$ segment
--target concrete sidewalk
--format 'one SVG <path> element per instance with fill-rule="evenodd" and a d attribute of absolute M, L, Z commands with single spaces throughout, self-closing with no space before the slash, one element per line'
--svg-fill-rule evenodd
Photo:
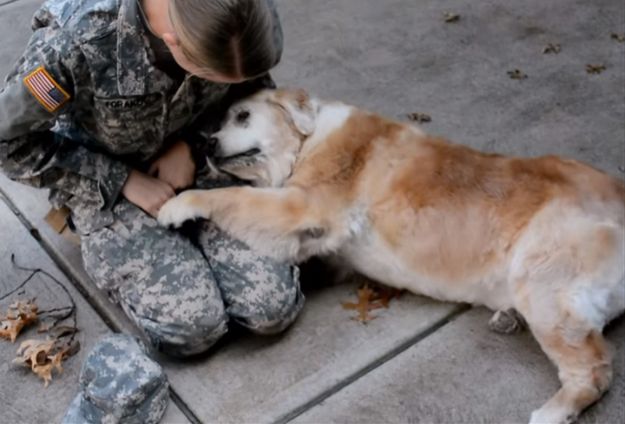
<path fill-rule="evenodd" d="M 285 55 L 274 75 L 280 85 L 305 87 L 320 97 L 339 99 L 404 121 L 409 113 L 425 113 L 433 117 L 424 130 L 479 149 L 517 155 L 561 154 L 582 160 L 621 178 L 625 178 L 625 44 L 611 37 L 611 33 L 625 34 L 625 3 L 614 0 L 528 0 L 521 2 L 486 0 L 470 3 L 457 0 L 278 0 L 286 38 Z M 240 334 L 231 335 L 207 357 L 190 362 L 161 359 L 172 384 L 172 402 L 165 422 L 182 422 L 419 423 L 522 423 L 558 389 L 557 372 L 528 333 L 506 337 L 488 332 L 486 326 L 490 313 L 481 308 L 470 309 L 409 295 L 395 301 L 367 326 L 352 321 L 340 302 L 354 297 L 355 284 L 334 286 L 322 282 L 305 288 L 308 302 L 303 315 L 285 335 L 269 339 Z M 120 310 L 99 293 L 82 269 L 78 247 L 56 234 L 42 220 L 48 209 L 45 192 L 22 187 L 0 176 L 0 296 L 19 280 L 8 259 L 11 252 L 18 253 L 24 263 L 43 267 L 63 279 L 78 301 L 81 353 L 67 362 L 66 371 L 46 390 L 37 378 L 9 365 L 15 346 L 0 341 L 0 399 L 6 407 L 0 415 L 0 423 L 58 422 L 75 391 L 81 358 L 98 338 L 112 331 L 136 332 Z M 621 317 L 605 333 L 616 347 L 615 378 L 611 392 L 581 417 L 581 423 L 614 424 L 625 422 L 625 320 Z M 41 0 L 19 0 L 0 7 L 0 78 L 7 73 L 29 39 L 29 19 Z M 43 279 L 30 288 L 52 305 L 63 300 Z M 561 45 L 559 54 L 543 54 L 548 43 Z M 600 74 L 587 74 L 588 64 L 606 66 Z M 512 80 L 507 72 L 520 69 L 528 78 Z M 459 21 L 446 23 L 445 12 L 459 14 Z M 9 300 L 0 302 L 3 312 Z"/>

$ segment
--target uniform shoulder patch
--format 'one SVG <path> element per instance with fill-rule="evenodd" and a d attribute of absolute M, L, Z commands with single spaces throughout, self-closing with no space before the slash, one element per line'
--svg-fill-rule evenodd
<path fill-rule="evenodd" d="M 56 111 L 69 100 L 71 97 L 54 79 L 45 69 L 42 65 L 25 77 L 23 81 L 25 85 L 30 92 L 36 99 L 48 112 L 52 113 Z"/>

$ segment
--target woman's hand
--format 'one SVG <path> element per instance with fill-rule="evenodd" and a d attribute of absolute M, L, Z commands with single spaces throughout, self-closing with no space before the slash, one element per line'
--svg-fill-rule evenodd
<path fill-rule="evenodd" d="M 168 183 L 135 170 L 132 170 L 122 190 L 122 193 L 126 199 L 152 216 L 156 218 L 161 207 L 166 201 L 175 196 L 175 191 Z"/>
<path fill-rule="evenodd" d="M 188 144 L 183 141 L 178 141 L 153 163 L 149 169 L 148 174 L 169 184 L 175 190 L 181 190 L 191 186 L 194 182 L 196 166 L 191 154 L 191 150 Z"/>

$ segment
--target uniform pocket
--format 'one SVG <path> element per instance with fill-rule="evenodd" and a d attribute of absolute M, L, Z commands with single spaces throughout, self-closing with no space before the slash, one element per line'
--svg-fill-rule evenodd
<path fill-rule="evenodd" d="M 96 137 L 107 149 L 113 153 L 123 155 L 140 152 L 142 156 L 149 157 L 160 149 L 164 141 L 166 112 L 164 102 L 159 94 L 147 96 L 115 98 L 94 98 L 94 122 Z"/>

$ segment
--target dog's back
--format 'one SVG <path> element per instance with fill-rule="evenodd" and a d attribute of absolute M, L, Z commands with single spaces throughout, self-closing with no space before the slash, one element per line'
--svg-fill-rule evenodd
<path fill-rule="evenodd" d="M 552 157 L 525 159 L 482 153 L 466 147 L 430 137 L 407 125 L 384 119 L 374 114 L 353 110 L 344 122 L 306 153 L 306 158 L 299 163 L 288 183 L 303 188 L 321 207 L 338 211 L 332 218 L 334 231 L 343 238 L 342 254 L 360 271 L 388 283 L 442 299 L 479 303 L 497 309 L 514 306 L 507 287 L 501 282 L 507 280 L 520 237 L 524 235 L 533 220 L 548 215 L 544 210 L 559 210 L 550 223 L 552 234 L 559 226 L 572 237 L 578 232 L 577 224 L 564 222 L 564 216 L 584 216 L 587 220 L 612 226 L 617 233 L 623 229 L 624 188 L 621 182 L 579 162 Z"/>

